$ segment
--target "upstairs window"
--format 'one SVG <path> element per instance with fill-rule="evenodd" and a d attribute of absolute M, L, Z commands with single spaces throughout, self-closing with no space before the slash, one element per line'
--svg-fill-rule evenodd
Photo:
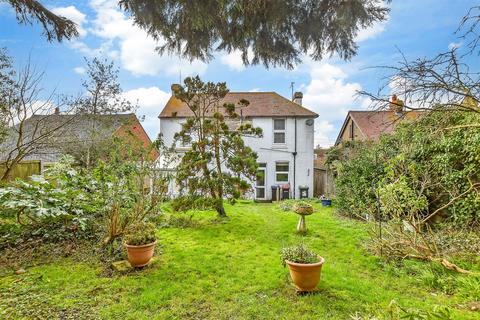
<path fill-rule="evenodd" d="M 274 131 L 273 132 L 273 143 L 276 144 L 285 144 L 286 142 L 286 119 L 274 119 L 273 122 Z"/>
<path fill-rule="evenodd" d="M 277 183 L 281 183 L 288 182 L 289 180 L 289 162 L 276 162 L 276 168 L 275 175 L 276 181 Z"/>

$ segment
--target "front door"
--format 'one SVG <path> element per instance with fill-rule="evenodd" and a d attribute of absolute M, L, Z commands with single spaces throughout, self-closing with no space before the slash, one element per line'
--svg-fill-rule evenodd
<path fill-rule="evenodd" d="M 266 164 L 264 163 L 260 163 L 259 166 L 257 173 L 256 188 L 256 193 L 255 198 L 259 200 L 266 200 Z"/>

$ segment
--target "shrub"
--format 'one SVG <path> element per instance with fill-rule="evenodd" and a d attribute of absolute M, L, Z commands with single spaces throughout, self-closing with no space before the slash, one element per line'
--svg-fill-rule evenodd
<path fill-rule="evenodd" d="M 319 262 L 318 255 L 312 251 L 302 243 L 297 245 L 283 248 L 281 252 L 281 256 L 282 262 L 285 267 L 286 264 L 286 260 L 297 263 L 308 264 Z"/>
<path fill-rule="evenodd" d="M 416 122 L 399 125 L 393 134 L 383 136 L 377 143 L 369 142 L 350 142 L 329 152 L 327 161 L 333 166 L 336 176 L 337 207 L 344 214 L 365 219 L 377 217 L 378 196 L 384 201 L 400 203 L 404 208 L 397 208 L 396 216 L 406 217 L 414 209 L 420 219 L 449 221 L 466 225 L 480 221 L 480 184 L 479 180 L 480 142 L 480 129 L 471 125 L 480 123 L 480 114 L 451 111 L 426 113 Z M 383 205 L 383 212 L 387 220 L 391 214 L 387 206 Z"/>
<path fill-rule="evenodd" d="M 128 228 L 125 234 L 124 239 L 125 243 L 129 245 L 139 246 L 148 244 L 152 243 L 156 241 L 156 234 L 155 236 L 156 230 L 154 223 L 144 222 L 136 222 L 138 223 L 131 224 Z"/>
<path fill-rule="evenodd" d="M 173 211 L 180 212 L 184 212 L 192 209 L 195 210 L 209 210 L 215 207 L 215 204 L 219 201 L 223 201 L 217 199 L 207 198 L 199 196 L 189 195 L 183 195 L 174 199 L 171 203 Z"/>
<path fill-rule="evenodd" d="M 374 229 L 371 248 L 390 258 L 412 258 L 437 262 L 449 269 L 464 273 L 468 272 L 445 259 L 454 255 L 452 247 L 476 249 L 467 242 L 472 238 L 467 232 L 479 233 L 475 228 L 480 222 L 480 133 L 477 126 L 480 121 L 480 114 L 448 110 L 436 112 L 425 113 L 416 122 L 399 124 L 394 133 L 382 136 L 378 142 L 362 142 L 348 143 L 335 149 L 329 154 L 327 162 L 333 166 L 336 172 L 337 204 L 340 212 L 347 215 L 373 221 L 384 221 L 383 227 Z M 464 244 L 455 243 L 442 237 L 451 228 L 455 228 L 465 235 L 457 238 Z"/>
<path fill-rule="evenodd" d="M 11 238 L 12 241 L 1 241 L 5 244 L 14 242 L 22 237 L 29 238 L 37 238 L 42 237 L 46 239 L 59 240 L 75 237 L 91 236 L 95 231 L 94 225 L 97 219 L 100 206 L 95 190 L 95 184 L 85 172 L 74 169 L 72 159 L 67 157 L 46 172 L 44 176 L 34 175 L 27 181 L 17 180 L 0 189 L 0 208 L 1 216 L 9 220 L 11 226 L 14 222 L 23 227 L 15 229 L 16 239 Z M 13 234 L 6 230 L 7 234 Z M 7 239 L 10 237 L 1 237 Z"/>

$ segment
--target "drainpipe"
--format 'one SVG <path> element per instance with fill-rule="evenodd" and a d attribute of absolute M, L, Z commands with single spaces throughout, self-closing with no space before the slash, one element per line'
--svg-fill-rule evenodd
<path fill-rule="evenodd" d="M 294 152 L 292 153 L 293 157 L 293 199 L 296 199 L 296 165 L 297 145 L 297 119 L 298 118 L 294 117 L 295 122 L 294 129 Z"/>

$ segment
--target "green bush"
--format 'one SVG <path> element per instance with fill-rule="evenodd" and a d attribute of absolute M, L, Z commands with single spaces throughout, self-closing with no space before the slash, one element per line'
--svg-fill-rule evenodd
<path fill-rule="evenodd" d="M 96 194 L 96 184 L 84 171 L 74 169 L 72 159 L 67 156 L 42 176 L 33 176 L 27 181 L 17 180 L 0 189 L 0 216 L 9 220 L 8 226 L 0 230 L 1 236 L 0 246 L 5 246 L 19 241 L 23 238 L 42 238 L 50 240 L 59 240 L 73 238 L 91 237 L 95 232 L 95 225 L 98 219 L 101 205 Z"/>
<path fill-rule="evenodd" d="M 125 243 L 129 245 L 139 246 L 148 244 L 152 243 L 156 241 L 156 228 L 153 223 L 145 222 L 136 222 L 138 223 L 131 224 L 128 228 L 125 234 L 124 239 Z"/>
<path fill-rule="evenodd" d="M 282 263 L 285 267 L 286 263 L 286 259 L 291 262 L 306 264 L 310 264 L 319 262 L 318 255 L 312 251 L 306 246 L 302 243 L 297 245 L 286 247 L 282 249 L 281 254 Z"/>
<path fill-rule="evenodd" d="M 207 210 L 214 209 L 217 202 L 221 200 L 191 195 L 183 195 L 173 199 L 171 203 L 173 211 L 178 212 L 184 212 L 190 210 Z"/>
<path fill-rule="evenodd" d="M 471 125 L 480 123 L 480 114 L 455 111 L 427 112 L 417 122 L 400 124 L 393 134 L 382 136 L 378 142 L 350 142 L 335 148 L 328 154 L 328 162 L 335 171 L 337 207 L 343 214 L 364 219 L 379 218 L 379 212 L 385 220 L 395 216 L 405 217 L 415 210 L 418 218 L 467 224 L 480 223 L 480 129 Z M 433 217 L 428 216 L 436 211 Z"/>

